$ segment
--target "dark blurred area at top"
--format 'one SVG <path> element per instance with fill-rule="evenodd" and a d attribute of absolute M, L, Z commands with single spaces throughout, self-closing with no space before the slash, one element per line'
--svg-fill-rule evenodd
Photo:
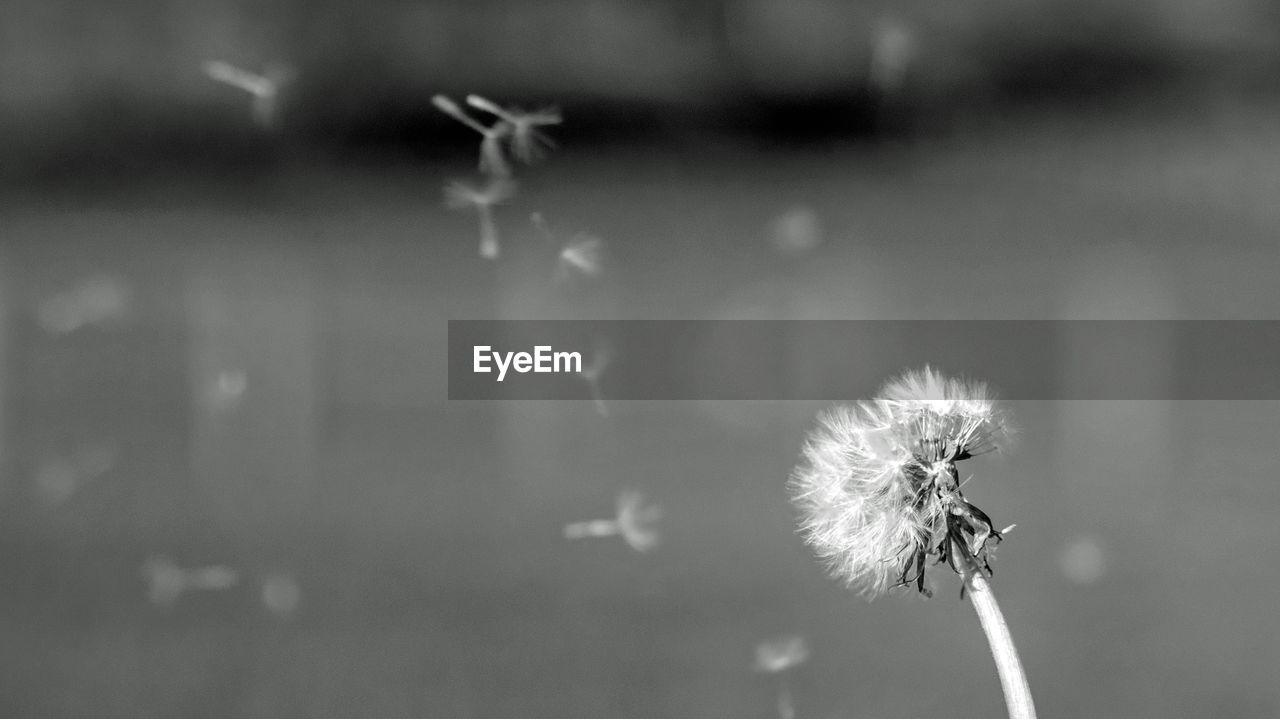
<path fill-rule="evenodd" d="M 599 143 L 664 143 L 697 148 L 709 136 L 803 142 L 947 134 L 985 127 L 1018 112 L 1086 112 L 1136 106 L 1175 110 L 1211 98 L 1272 96 L 1280 76 L 1280 10 L 1260 0 L 981 0 L 908 0 L 892 3 L 819 0 L 674 0 L 644 3 L 604 0 L 403 2 L 387 0 L 178 1 L 124 0 L 91 3 L 7 0 L 0 34 L 0 179 L 59 183 L 89 176 L 126 176 L 168 170 L 241 171 L 264 156 L 277 163 L 279 150 L 263 154 L 264 143 L 307 149 L 306 157 L 414 159 L 474 151 L 469 131 L 434 110 L 431 95 L 476 92 L 516 106 L 559 105 L 570 120 L 555 134 L 580 148 Z M 272 62 L 291 64 L 299 77 L 284 99 L 282 126 L 267 138 L 247 120 L 247 99 L 204 76 L 202 62 L 217 59 L 256 71 Z"/>

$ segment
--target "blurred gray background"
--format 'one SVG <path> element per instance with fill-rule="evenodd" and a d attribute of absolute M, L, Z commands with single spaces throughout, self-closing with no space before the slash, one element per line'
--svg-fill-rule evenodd
<path fill-rule="evenodd" d="M 0 714 L 15 717 L 776 717 L 777 681 L 752 669 L 756 644 L 782 634 L 806 636 L 813 653 L 790 677 L 797 717 L 1000 716 L 1004 704 L 976 618 L 941 572 L 933 601 L 910 596 L 865 603 L 826 577 L 797 537 L 783 483 L 819 402 L 605 402 L 456 403 L 445 400 L 445 321 L 470 318 L 1277 319 L 1280 19 L 1269 2 L 1199 0 L 841 3 L 833 0 L 684 2 L 48 2 L 7 0 L 0 9 Z M 1270 717 L 1279 714 L 1277 402 L 1013 402 L 1019 438 L 1008 454 L 973 461 L 967 494 L 1010 532 L 994 579 L 1044 717 Z M 496 263 L 477 257 L 476 217 L 444 207 L 445 182 L 475 177 L 476 135 L 431 107 L 436 92 L 564 110 L 558 150 L 541 164 L 518 168 L 519 193 L 495 212 L 504 254 Z M 565 523 L 609 517 L 627 488 L 664 507 L 659 548 L 638 554 L 617 538 L 565 540 Z M 280 62 L 295 69 L 274 128 L 252 123 L 246 95 L 203 74 L 208 59 L 256 70 Z M 601 239 L 600 274 L 564 273 L 559 246 L 580 231 Z M 1154 389 L 1175 381 L 1166 353 L 1140 359 Z M 1059 366 L 1064 392 L 1094 371 L 1065 352 Z"/>

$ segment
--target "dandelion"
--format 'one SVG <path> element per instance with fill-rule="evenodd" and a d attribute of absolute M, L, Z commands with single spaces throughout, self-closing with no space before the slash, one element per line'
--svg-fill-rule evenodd
<path fill-rule="evenodd" d="M 493 115 L 510 128 L 510 141 L 514 156 L 528 164 L 543 158 L 548 152 L 555 147 L 555 143 L 538 128 L 562 123 L 562 115 L 557 108 L 546 108 L 536 111 L 526 112 L 513 108 L 505 109 L 481 96 L 472 94 L 466 97 L 467 105 Z"/>
<path fill-rule="evenodd" d="M 805 639 L 797 635 L 787 635 L 757 644 L 755 667 L 757 672 L 773 675 L 777 677 L 779 688 L 777 707 L 780 719 L 794 719 L 796 715 L 790 684 L 786 675 L 790 670 L 808 660 L 809 648 Z"/>
<path fill-rule="evenodd" d="M 956 463 L 995 450 L 1006 434 L 1004 421 L 984 385 L 947 378 L 926 367 L 922 372 L 910 372 L 884 386 L 877 399 L 826 411 L 804 447 L 803 459 L 790 478 L 793 500 L 802 514 L 801 529 L 812 549 L 827 562 L 832 573 L 872 598 L 896 586 L 914 585 L 918 591 L 929 596 L 925 575 L 927 561 L 948 565 L 964 579 L 962 594 L 967 589 L 993 650 L 1011 716 L 1020 719 L 1035 717 L 1029 690 L 1010 635 L 989 586 L 991 544 L 1002 538 L 986 514 L 964 498 Z"/>
<path fill-rule="evenodd" d="M 442 94 L 433 95 L 432 101 L 436 108 L 480 134 L 482 138 L 480 150 L 479 169 L 483 173 L 495 176 L 507 177 L 511 176 L 511 170 L 505 158 L 502 148 L 502 141 L 513 133 L 513 126 L 502 119 L 487 127 L 470 116 L 450 98 Z"/>
<path fill-rule="evenodd" d="M 619 495 L 617 503 L 617 513 L 615 518 L 571 523 L 565 526 L 563 532 L 566 539 L 579 539 L 595 537 L 621 536 L 626 543 L 637 552 L 647 552 L 656 547 L 660 540 L 657 525 L 662 516 L 662 508 L 648 503 L 641 493 L 633 491 L 624 491 Z"/>
<path fill-rule="evenodd" d="M 189 590 L 217 591 L 232 588 L 238 583 L 239 575 L 234 569 L 220 565 L 186 569 L 177 566 L 167 556 L 152 556 L 145 561 L 142 568 L 142 573 L 149 585 L 148 597 L 151 602 L 163 606 L 172 605 L 182 594 Z"/>
<path fill-rule="evenodd" d="M 247 92 L 251 97 L 251 115 L 254 122 L 265 129 L 275 126 L 278 118 L 279 97 L 283 88 L 295 80 L 296 74 L 290 68 L 280 65 L 270 65 L 263 74 L 250 72 L 222 61 L 206 61 L 203 66 L 205 74 L 212 79 Z"/>
<path fill-rule="evenodd" d="M 480 227 L 480 237 L 479 254 L 483 259 L 497 259 L 500 253 L 499 241 L 492 208 L 515 195 L 515 183 L 509 179 L 499 176 L 492 176 L 488 184 L 482 188 L 477 188 L 462 182 L 451 182 L 445 189 L 446 204 L 453 209 L 474 209 L 478 216 Z"/>

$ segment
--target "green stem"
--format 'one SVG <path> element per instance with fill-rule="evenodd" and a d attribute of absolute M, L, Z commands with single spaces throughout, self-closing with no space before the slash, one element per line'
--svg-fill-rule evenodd
<path fill-rule="evenodd" d="M 984 571 L 961 541 L 956 546 L 964 560 L 961 564 L 962 573 L 968 593 L 989 643 L 1003 689 L 1010 719 L 1035 719 L 1036 713 L 1027 679 L 1009 630 Z"/>

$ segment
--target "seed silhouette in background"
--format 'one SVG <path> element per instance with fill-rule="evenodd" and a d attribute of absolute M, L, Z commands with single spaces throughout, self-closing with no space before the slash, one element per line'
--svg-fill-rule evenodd
<path fill-rule="evenodd" d="M 601 381 L 604 374 L 612 362 L 614 356 L 612 347 L 606 340 L 600 339 L 596 343 L 595 348 L 590 360 L 582 369 L 579 374 L 588 385 L 596 411 L 602 416 L 609 416 L 609 411 L 601 387 Z"/>
<path fill-rule="evenodd" d="M 983 385 L 947 378 L 927 367 L 921 372 L 910 372 L 884 385 L 876 399 L 825 411 L 805 442 L 802 460 L 791 475 L 789 485 L 807 543 L 826 561 L 832 574 L 872 598 L 897 587 L 913 586 L 922 594 L 931 595 L 926 583 L 926 565 L 947 564 L 963 579 L 961 597 L 967 591 L 990 643 L 1011 719 L 1034 719 L 1035 712 L 1027 681 L 1009 632 L 990 587 L 989 547 L 1002 537 L 986 514 L 964 498 L 956 464 L 996 449 L 1006 436 L 1004 419 Z"/>
<path fill-rule="evenodd" d="M 509 137 L 513 156 L 526 164 L 530 164 L 545 157 L 556 145 L 540 128 L 562 124 L 563 117 L 557 108 L 546 108 L 536 111 L 526 112 L 513 108 L 504 108 L 479 95 L 472 94 L 467 96 L 466 101 L 469 106 L 493 115 L 510 128 Z"/>
<path fill-rule="evenodd" d="M 214 411 L 224 412 L 233 410 L 239 405 L 248 388 L 248 375 L 244 370 L 236 369 L 228 369 L 220 371 L 208 381 L 204 394 L 204 401 L 207 407 Z"/>
<path fill-rule="evenodd" d="M 559 283 L 570 282 L 575 276 L 593 279 L 599 277 L 603 270 L 604 242 L 600 238 L 585 232 L 576 233 L 566 242 L 562 242 L 549 226 L 540 212 L 531 213 L 531 222 L 539 234 L 556 249 L 555 281 Z"/>
<path fill-rule="evenodd" d="M 68 500 L 78 491 L 108 472 L 115 466 L 118 449 L 114 443 L 96 443 L 83 445 L 75 450 L 70 456 L 48 458 L 39 463 L 34 478 L 35 489 L 42 502 L 52 506 L 57 506 Z"/>
<path fill-rule="evenodd" d="M 148 599 L 154 604 L 161 606 L 171 606 L 185 593 L 191 591 L 217 591 L 229 589 L 237 585 L 239 577 L 235 570 L 225 566 L 218 565 L 189 569 L 180 568 L 166 556 L 160 555 L 149 557 L 142 566 L 142 574 L 148 585 Z"/>
<path fill-rule="evenodd" d="M 251 117 L 254 123 L 265 129 L 273 128 L 278 124 L 282 90 L 296 79 L 296 73 L 291 69 L 282 65 L 271 65 L 261 74 L 251 72 L 219 60 L 214 60 L 203 63 L 203 70 L 208 77 L 216 81 L 241 90 L 249 94 Z"/>
<path fill-rule="evenodd" d="M 615 518 L 577 522 L 566 525 L 563 532 L 566 539 L 576 539 L 619 536 L 634 550 L 642 553 L 654 549 L 660 542 L 658 524 L 663 514 L 661 508 L 646 501 L 642 494 L 634 491 L 624 491 L 619 496 L 617 502 L 617 514 Z"/>
<path fill-rule="evenodd" d="M 576 275 L 594 279 L 601 274 L 604 243 L 600 238 L 583 233 L 578 233 L 561 248 L 557 261 L 557 281 L 566 282 Z"/>
<path fill-rule="evenodd" d="M 806 639 L 797 635 L 785 635 L 759 644 L 756 648 L 754 669 L 758 672 L 775 676 L 778 682 L 778 697 L 777 706 L 779 719 L 795 719 L 796 713 L 788 675 L 792 669 L 808 660 L 810 653 Z"/>
<path fill-rule="evenodd" d="M 1058 563 L 1063 576 L 1072 583 L 1080 585 L 1089 585 L 1096 584 L 1104 578 L 1108 570 L 1107 552 L 1101 542 L 1095 537 L 1086 535 L 1074 538 L 1065 544 L 1060 551 Z"/>
<path fill-rule="evenodd" d="M 884 17 L 874 22 L 870 46 L 871 50 L 868 71 L 868 83 L 882 97 L 890 98 L 898 96 L 902 89 L 908 72 L 918 53 L 918 44 L 915 36 L 903 22 L 891 17 Z"/>
<path fill-rule="evenodd" d="M 797 257 L 805 255 L 813 251 L 822 243 L 824 232 L 820 218 L 812 208 L 804 205 L 796 205 L 787 209 L 774 218 L 769 227 L 769 240 L 773 249 L 781 255 L 789 257 Z"/>
<path fill-rule="evenodd" d="M 269 575 L 263 580 L 260 594 L 263 605 L 272 613 L 281 618 L 289 618 L 295 613 L 302 599 L 301 590 L 296 580 L 289 574 L 281 572 L 276 572 Z"/>
<path fill-rule="evenodd" d="M 604 242 L 598 237 L 584 233 L 577 233 L 561 247 L 557 255 L 555 279 L 559 283 L 566 283 L 578 278 L 594 279 L 600 276 L 603 264 Z"/>
<path fill-rule="evenodd" d="M 493 214 L 493 208 L 514 196 L 516 188 L 515 182 L 503 176 L 491 176 L 485 186 L 478 188 L 466 183 L 456 181 L 449 184 L 445 190 L 446 203 L 449 208 L 461 210 L 468 209 L 475 211 L 478 217 L 480 233 L 479 254 L 484 259 L 497 259 L 500 254 L 500 247 L 496 224 Z"/>
<path fill-rule="evenodd" d="M 80 282 L 70 290 L 58 293 L 40 303 L 37 308 L 37 320 L 42 329 L 53 335 L 69 334 L 88 327 L 107 328 L 125 321 L 130 314 L 133 297 L 129 285 L 119 278 L 106 274 L 95 274 Z"/>
<path fill-rule="evenodd" d="M 511 169 L 504 155 L 503 140 L 513 135 L 514 127 L 501 119 L 487 127 L 469 115 L 450 98 L 442 94 L 437 94 L 431 99 L 436 108 L 480 134 L 481 138 L 479 169 L 482 173 L 495 176 L 507 177 L 511 176 Z"/>

